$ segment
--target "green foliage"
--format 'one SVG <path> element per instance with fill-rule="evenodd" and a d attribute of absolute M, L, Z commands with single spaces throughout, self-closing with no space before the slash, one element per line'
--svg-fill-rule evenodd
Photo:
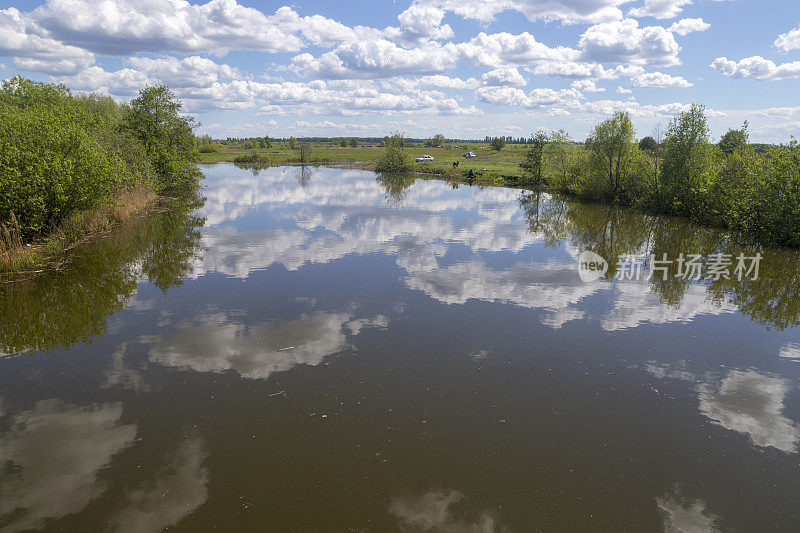
<path fill-rule="evenodd" d="M 89 133 L 90 124 L 86 124 L 86 117 L 80 118 L 61 111 L 48 113 L 42 105 L 25 105 L 20 106 L 4 105 L 0 107 L 0 223 L 13 212 L 18 217 L 23 236 L 27 239 L 56 225 L 70 212 L 88 208 L 109 198 L 114 189 L 130 181 L 132 176 L 125 163 L 118 155 L 108 150 Z"/>
<path fill-rule="evenodd" d="M 349 146 L 349 142 L 348 139 L 344 138 L 342 138 L 340 142 L 340 147 L 341 147 L 345 148 Z"/>
<path fill-rule="evenodd" d="M 695 105 L 670 122 L 663 148 L 656 141 L 641 143 L 638 151 L 633 140 L 634 132 L 628 116 L 620 112 L 597 126 L 583 148 L 570 143 L 562 132 L 553 133 L 544 149 L 543 172 L 544 180 L 552 189 L 572 194 L 586 199 L 630 204 L 658 212 L 684 216 L 702 224 L 735 230 L 764 244 L 800 247 L 800 147 L 795 140 L 785 146 L 769 148 L 762 152 L 747 143 L 747 125 L 725 137 L 726 147 L 719 149 L 709 143 L 709 130 L 704 108 Z M 522 166 L 529 173 L 538 176 L 538 155 L 536 139 Z"/>
<path fill-rule="evenodd" d="M 213 141 L 213 139 L 208 135 L 204 135 L 197 139 L 197 145 L 199 153 L 218 153 L 220 149 L 219 145 Z"/>
<path fill-rule="evenodd" d="M 234 158 L 234 163 L 247 165 L 248 164 L 262 164 L 267 163 L 267 159 L 261 155 L 254 153 L 250 153 L 252 154 L 240 155 Z"/>
<path fill-rule="evenodd" d="M 656 140 L 651 136 L 647 136 L 642 139 L 638 145 L 639 149 L 645 152 L 652 153 L 656 152 L 658 148 L 658 144 Z"/>
<path fill-rule="evenodd" d="M 146 185 L 155 190 L 157 189 L 158 177 L 151 158 L 142 143 L 129 131 L 115 127 L 105 129 L 101 135 L 94 136 L 108 151 L 115 154 L 126 163 L 127 169 L 131 174 L 132 181 Z"/>
<path fill-rule="evenodd" d="M 726 154 L 731 154 L 738 150 L 745 148 L 749 141 L 749 135 L 748 130 L 749 126 L 748 122 L 745 122 L 740 130 L 735 130 L 731 129 L 723 135 L 718 145 L 721 151 Z"/>
<path fill-rule="evenodd" d="M 587 141 L 587 146 L 590 152 L 591 171 L 586 178 L 586 194 L 599 199 L 613 199 L 624 198 L 627 194 L 628 181 L 631 176 L 632 161 L 635 149 L 634 140 L 634 130 L 629 115 L 624 112 L 616 112 L 613 117 L 597 125 Z"/>
<path fill-rule="evenodd" d="M 576 156 L 578 148 L 572 141 L 569 135 L 564 129 L 551 132 L 547 140 L 544 151 L 544 181 L 550 185 L 559 188 L 566 188 L 569 176 L 570 165 L 572 161 Z"/>
<path fill-rule="evenodd" d="M 405 144 L 404 136 L 398 133 L 390 137 L 386 138 L 384 141 L 386 148 L 383 154 L 376 164 L 376 170 L 379 172 L 400 172 L 410 170 L 412 167 L 410 160 L 404 150 Z"/>
<path fill-rule="evenodd" d="M 75 113 L 79 107 L 66 86 L 59 84 L 47 84 L 15 76 L 3 82 L 0 92 L 0 106 L 11 106 L 19 109 L 32 108 L 44 109 L 58 107 L 62 113 Z"/>
<path fill-rule="evenodd" d="M 357 138 L 351 138 L 349 141 L 349 146 L 352 148 L 354 148 L 358 147 L 359 142 Z"/>
<path fill-rule="evenodd" d="M 440 134 L 436 134 L 431 138 L 426 140 L 424 144 L 425 147 L 438 147 L 444 145 L 446 139 L 444 135 Z"/>
<path fill-rule="evenodd" d="M 700 216 L 701 196 L 714 170 L 714 161 L 713 152 L 709 143 L 709 129 L 704 108 L 698 105 L 692 105 L 690 109 L 671 121 L 667 131 L 659 187 L 660 198 L 657 199 L 657 204 L 660 209 L 676 214 Z"/>
<path fill-rule="evenodd" d="M 533 141 L 526 153 L 525 160 L 520 165 L 528 181 L 534 185 L 539 186 L 544 184 L 543 169 L 544 171 L 544 153 L 548 138 L 546 134 L 540 132 L 533 136 Z"/>
<path fill-rule="evenodd" d="M 0 89 L 0 223 L 10 219 L 12 212 L 16 214 L 22 234 L 27 241 L 56 227 L 70 214 L 112 202 L 118 190 L 138 184 L 160 191 L 177 189 L 188 183 L 195 184 L 200 174 L 195 164 L 196 154 L 192 123 L 178 115 L 180 104 L 166 87 L 146 88 L 130 106 L 101 95 L 73 96 L 66 87 L 14 77 L 5 81 Z"/>
<path fill-rule="evenodd" d="M 501 137 L 496 137 L 492 139 L 490 143 L 490 147 L 494 150 L 499 152 L 500 151 L 504 148 L 506 143 L 505 138 Z"/>
<path fill-rule="evenodd" d="M 219 146 L 213 143 L 209 143 L 207 144 L 200 144 L 198 147 L 198 153 L 218 153 L 220 150 Z"/>
<path fill-rule="evenodd" d="M 132 133 L 145 147 L 158 177 L 157 192 L 168 191 L 186 190 L 197 184 L 200 174 L 195 164 L 198 157 L 195 147 L 193 131 L 194 125 L 192 119 L 179 115 L 182 104 L 165 85 L 148 86 L 141 90 L 139 96 L 130 103 L 130 111 L 123 120 L 124 128 Z"/>
<path fill-rule="evenodd" d="M 300 142 L 298 148 L 299 156 L 299 160 L 301 163 L 305 163 L 309 162 L 311 158 L 312 150 L 310 144 L 306 142 Z"/>
<path fill-rule="evenodd" d="M 297 139 L 293 136 L 289 138 L 288 144 L 289 148 L 293 150 L 296 150 L 297 148 Z"/>

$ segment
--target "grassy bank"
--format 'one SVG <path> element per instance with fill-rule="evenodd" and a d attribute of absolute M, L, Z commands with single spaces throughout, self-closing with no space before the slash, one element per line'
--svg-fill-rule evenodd
<path fill-rule="evenodd" d="M 25 243 L 22 238 L 21 230 L 15 216 L 0 227 L 0 276 L 13 276 L 17 278 L 39 273 L 46 269 L 57 269 L 69 259 L 67 253 L 76 246 L 91 239 L 103 236 L 116 225 L 126 221 L 132 217 L 156 206 L 159 198 L 149 187 L 135 187 L 119 191 L 109 204 L 96 206 L 87 210 L 72 213 L 55 228 L 32 243 Z"/>
<path fill-rule="evenodd" d="M 471 169 L 482 179 L 493 182 L 507 178 L 514 180 L 523 176 L 519 164 L 524 160 L 526 147 L 522 145 L 507 145 L 503 150 L 498 152 L 488 148 L 488 144 L 460 143 L 445 145 L 441 148 L 428 148 L 420 146 L 405 147 L 405 153 L 412 162 L 412 171 L 443 176 L 451 178 L 465 177 Z M 318 143 L 311 145 L 311 156 L 307 164 L 347 164 L 370 170 L 374 170 L 377 163 L 384 154 L 385 148 L 377 144 L 346 148 L 327 144 Z M 290 148 L 288 144 L 273 142 L 273 147 L 264 149 L 258 148 L 247 149 L 219 146 L 219 152 L 211 153 L 201 153 L 199 161 L 203 163 L 235 162 L 237 158 L 256 156 L 260 158 L 262 165 L 274 165 L 299 164 L 299 150 Z M 430 155 L 434 157 L 434 162 L 413 163 L 414 159 L 423 155 Z M 475 152 L 478 157 L 471 159 L 464 159 L 463 154 L 470 151 Z M 459 166 L 454 169 L 453 162 L 459 162 Z"/>
<path fill-rule="evenodd" d="M 119 103 L 108 97 L 93 95 L 73 95 L 66 87 L 14 77 L 4 82 L 0 91 L 0 244 L 0 274 L 30 270 L 85 236 L 102 230 L 151 204 L 158 195 L 174 195 L 194 189 L 199 179 L 196 142 L 191 120 L 180 114 L 181 104 L 165 86 L 145 87 L 131 103 Z"/>

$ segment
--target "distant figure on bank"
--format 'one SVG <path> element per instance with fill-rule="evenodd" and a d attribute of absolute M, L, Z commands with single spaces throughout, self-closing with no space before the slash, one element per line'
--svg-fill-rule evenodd
<path fill-rule="evenodd" d="M 454 161 L 453 164 L 453 168 L 455 168 L 459 167 L 460 161 Z"/>
<path fill-rule="evenodd" d="M 471 168 L 468 174 L 468 178 L 471 180 L 474 180 L 475 178 L 475 174 L 473 170 Z"/>

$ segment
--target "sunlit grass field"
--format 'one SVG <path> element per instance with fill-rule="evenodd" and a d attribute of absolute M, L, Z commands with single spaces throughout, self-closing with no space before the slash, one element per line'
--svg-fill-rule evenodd
<path fill-rule="evenodd" d="M 499 152 L 492 150 L 487 144 L 463 143 L 445 145 L 441 148 L 428 148 L 420 146 L 413 146 L 406 148 L 406 152 L 411 160 L 423 155 L 431 155 L 436 159 L 432 162 L 413 163 L 414 171 L 425 173 L 462 177 L 472 170 L 481 178 L 511 178 L 521 176 L 520 164 L 524 158 L 526 145 L 508 145 Z M 312 153 L 309 164 L 345 163 L 371 169 L 385 151 L 378 144 L 347 148 L 325 144 L 312 144 Z M 271 149 L 249 149 L 221 146 L 219 152 L 201 154 L 200 163 L 231 162 L 238 156 L 257 154 L 265 159 L 267 165 L 293 164 L 299 162 L 299 151 L 291 149 L 287 145 L 275 143 Z M 463 154 L 470 151 L 474 152 L 478 157 L 471 159 L 464 158 Z M 455 161 L 460 162 L 457 168 L 452 167 Z"/>

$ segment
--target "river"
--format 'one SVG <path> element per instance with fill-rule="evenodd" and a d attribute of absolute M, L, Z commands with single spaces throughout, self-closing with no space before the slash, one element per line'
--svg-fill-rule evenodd
<path fill-rule="evenodd" d="M 481 187 L 349 169 L 280 167 L 252 170 L 222 164 L 205 167 L 204 199 L 122 224 L 109 237 L 81 247 L 62 272 L 0 287 L 0 525 L 4 530 L 139 531 L 473 531 L 595 530 L 796 531 L 800 528 L 800 329 L 800 256 L 796 251 L 751 248 L 723 233 L 681 221 L 507 188 Z M 719 253 L 732 261 L 728 274 L 688 279 L 676 268 L 680 254 L 708 259 Z M 578 273 L 587 250 L 606 261 L 605 270 L 584 280 Z M 669 271 L 654 273 L 653 257 L 672 261 Z M 750 259 L 742 280 L 735 273 L 738 257 Z"/>

